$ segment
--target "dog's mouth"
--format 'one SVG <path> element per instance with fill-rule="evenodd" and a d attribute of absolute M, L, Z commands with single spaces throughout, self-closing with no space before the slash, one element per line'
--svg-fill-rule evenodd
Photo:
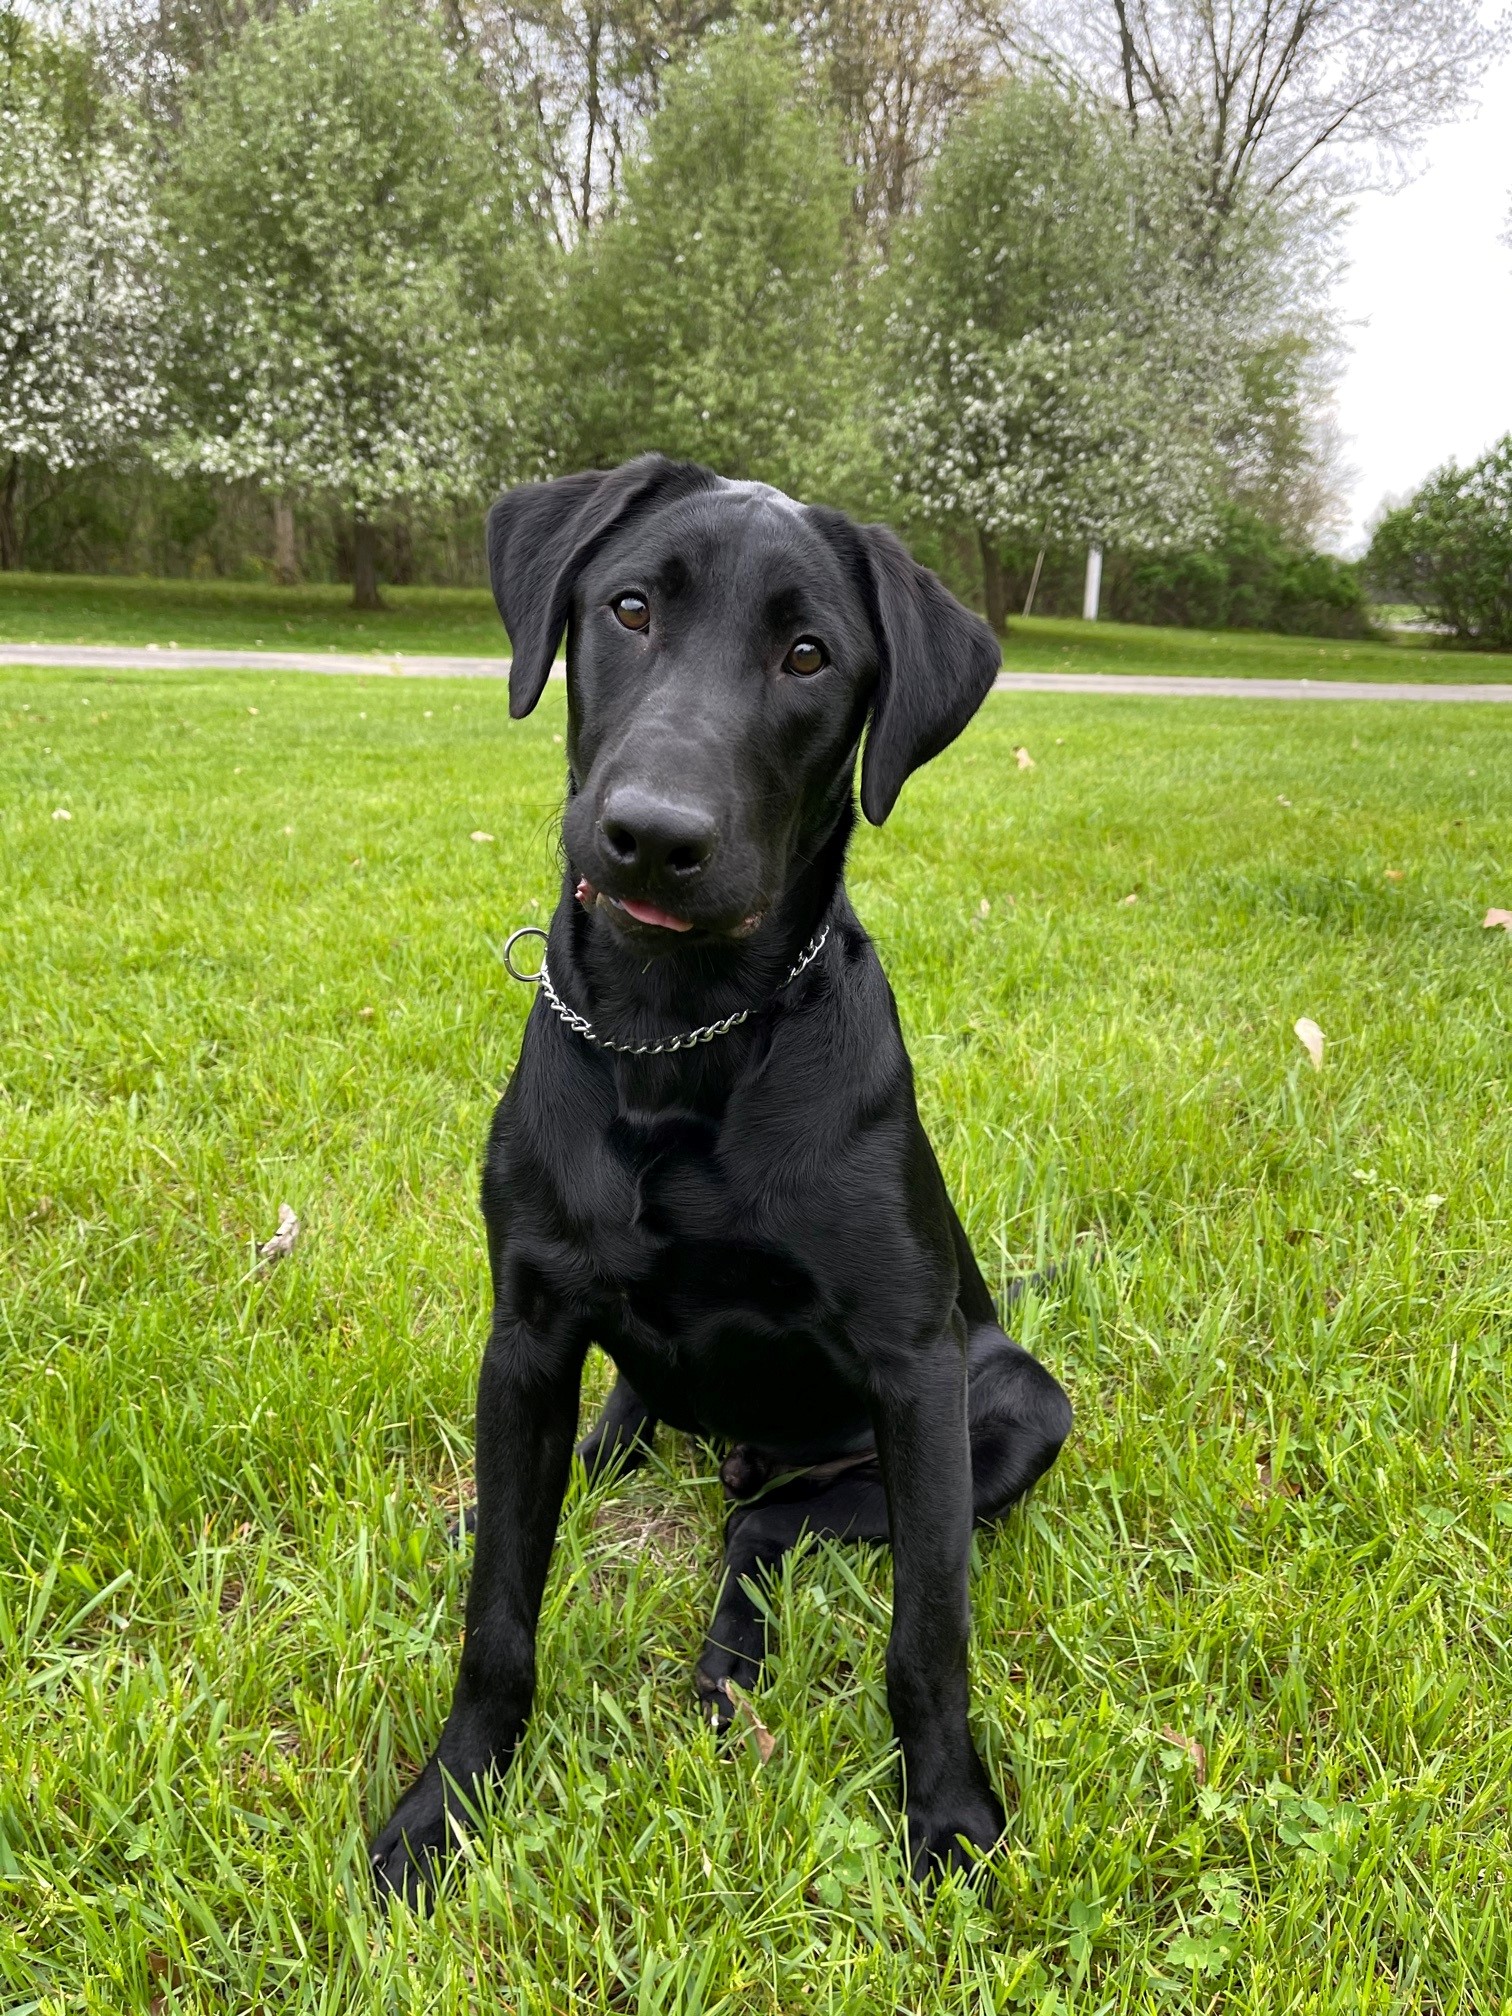
<path fill-rule="evenodd" d="M 635 924 L 654 931 L 684 934 L 699 928 L 694 921 L 640 899 L 616 897 L 593 884 L 585 876 L 577 882 L 575 897 L 587 910 L 604 909 L 615 919 L 626 918 Z M 748 937 L 760 924 L 764 912 L 757 911 L 744 918 L 732 929 L 712 931 L 711 935 L 738 938 Z"/>

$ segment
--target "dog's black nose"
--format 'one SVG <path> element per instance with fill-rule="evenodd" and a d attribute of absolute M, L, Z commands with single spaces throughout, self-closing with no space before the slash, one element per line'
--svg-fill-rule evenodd
<path fill-rule="evenodd" d="M 617 866 L 636 869 L 650 875 L 665 874 L 681 880 L 691 879 L 705 867 L 717 845 L 717 828 L 712 814 L 695 806 L 671 802 L 634 785 L 619 785 L 610 792 L 603 805 L 599 825 L 605 852 Z"/>

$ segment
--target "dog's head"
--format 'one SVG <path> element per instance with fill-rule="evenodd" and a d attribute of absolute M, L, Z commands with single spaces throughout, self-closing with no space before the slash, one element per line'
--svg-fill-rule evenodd
<path fill-rule="evenodd" d="M 696 936 L 737 938 L 751 933 L 847 807 L 861 734 L 870 719 L 861 771 L 861 808 L 874 824 L 886 819 L 908 774 L 954 740 L 988 693 L 1001 656 L 995 637 L 882 527 L 856 525 L 834 510 L 803 506 L 767 486 L 721 479 L 702 467 L 649 455 L 609 473 L 590 472 L 506 492 L 489 514 L 488 545 L 493 592 L 513 645 L 509 707 L 517 718 L 535 707 L 566 631 L 571 789 L 563 835 L 571 871 L 605 899 L 614 926 L 651 948 Z"/>

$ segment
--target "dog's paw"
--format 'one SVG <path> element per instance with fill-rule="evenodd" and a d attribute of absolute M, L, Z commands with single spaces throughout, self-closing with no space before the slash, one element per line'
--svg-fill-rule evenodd
<path fill-rule="evenodd" d="M 1003 1808 L 994 1794 L 986 1788 L 926 1807 L 911 1802 L 906 1813 L 907 1834 L 911 1869 L 917 1880 L 929 1882 L 949 1872 L 972 1873 L 979 1867 L 980 1857 L 992 1849 L 1002 1837 L 1007 1823 Z"/>
<path fill-rule="evenodd" d="M 369 1859 L 375 1888 L 381 1901 L 396 1897 L 418 1912 L 430 1912 L 447 1866 L 458 1847 L 460 1831 L 472 1823 L 455 1786 L 446 1785 L 433 1757 L 370 1846 Z"/>
<path fill-rule="evenodd" d="M 743 1676 L 741 1671 L 729 1672 L 727 1660 L 723 1671 L 712 1672 L 701 1661 L 694 1675 L 701 1719 L 712 1726 L 718 1735 L 725 1735 L 732 1726 L 737 1712 L 735 1700 L 728 1684 L 733 1677 L 737 1686 L 750 1684 Z M 739 1662 L 743 1668 L 749 1662 Z"/>

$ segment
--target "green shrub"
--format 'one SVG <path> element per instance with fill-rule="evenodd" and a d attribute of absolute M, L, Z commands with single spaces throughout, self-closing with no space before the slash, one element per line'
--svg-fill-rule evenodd
<path fill-rule="evenodd" d="M 1218 629 L 1253 629 L 1292 634 L 1340 637 L 1368 635 L 1368 612 L 1359 567 L 1326 554 L 1295 546 L 1255 513 L 1232 505 L 1222 513 L 1218 537 L 1206 549 L 1132 557 L 1109 574 L 1106 602 L 1108 615 L 1125 621 Z"/>
<path fill-rule="evenodd" d="M 1381 596 L 1413 602 L 1464 643 L 1490 649 L 1512 648 L 1512 437 L 1510 433 L 1465 471 L 1451 463 L 1430 477 L 1407 504 L 1389 513 L 1377 529 L 1365 565 L 1368 578 Z"/>
<path fill-rule="evenodd" d="M 1360 567 L 1291 543 L 1264 519 L 1244 507 L 1230 505 L 1219 511 L 1217 534 L 1210 545 L 1158 554 L 1108 552 L 1104 565 L 1101 613 L 1110 620 L 1185 628 L 1246 629 L 1327 637 L 1363 637 L 1371 633 Z M 1052 548 L 1046 553 L 1035 591 L 1034 612 L 1049 616 L 1077 616 L 1081 613 L 1086 556 L 1085 548 Z M 1027 547 L 1004 550 L 999 557 L 1010 612 L 1022 608 L 1034 567 L 1036 552 Z M 980 573 L 965 591 L 980 604 Z"/>

